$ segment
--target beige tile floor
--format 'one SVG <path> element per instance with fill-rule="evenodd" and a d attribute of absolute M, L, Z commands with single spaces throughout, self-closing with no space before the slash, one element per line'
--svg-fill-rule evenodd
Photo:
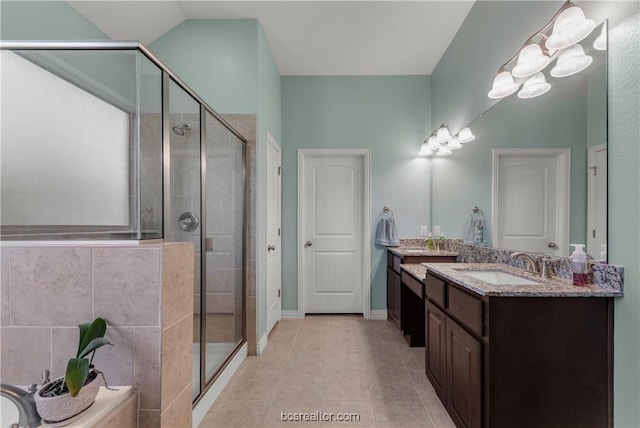
<path fill-rule="evenodd" d="M 200 428 L 255 427 L 332 427 L 336 426 L 373 427 L 450 428 L 455 427 L 424 374 L 424 348 L 410 348 L 398 329 L 391 322 L 365 320 L 360 316 L 330 316 L 318 315 L 299 320 L 283 320 L 274 327 L 263 356 L 248 356 L 202 422 Z M 294 422 L 281 420 L 282 412 L 309 412 L 358 413 L 359 421 L 343 422 Z"/>

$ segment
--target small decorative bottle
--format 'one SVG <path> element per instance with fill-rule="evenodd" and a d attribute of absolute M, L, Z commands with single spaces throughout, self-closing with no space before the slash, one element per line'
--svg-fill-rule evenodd
<path fill-rule="evenodd" d="M 585 244 L 571 244 L 571 246 L 575 247 L 575 251 L 571 255 L 573 275 L 573 284 L 577 286 L 584 286 L 588 285 L 587 266 L 587 256 L 584 250 Z"/>

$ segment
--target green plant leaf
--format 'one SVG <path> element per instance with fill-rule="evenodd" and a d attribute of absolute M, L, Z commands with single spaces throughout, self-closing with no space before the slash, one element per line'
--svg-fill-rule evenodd
<path fill-rule="evenodd" d="M 80 331 L 79 334 L 78 351 L 76 357 L 80 352 L 84 337 L 85 337 L 89 328 L 91 324 L 89 323 L 84 323 L 79 325 L 78 326 Z"/>
<path fill-rule="evenodd" d="M 93 351 L 105 345 L 113 345 L 109 340 L 103 337 L 99 337 L 94 339 L 84 348 L 79 356 L 77 356 L 81 358 L 86 356 Z"/>
<path fill-rule="evenodd" d="M 71 396 L 76 397 L 86 381 L 89 371 L 89 361 L 85 358 L 71 358 L 68 363 L 65 376 L 65 382 Z"/>
<path fill-rule="evenodd" d="M 79 326 L 80 328 L 81 339 L 76 357 L 80 357 L 84 352 L 85 348 L 89 345 L 90 342 L 96 338 L 102 337 L 105 335 L 107 326 L 106 321 L 102 318 L 98 317 L 93 321 L 85 331 L 83 336 L 83 329 L 82 325 Z"/>

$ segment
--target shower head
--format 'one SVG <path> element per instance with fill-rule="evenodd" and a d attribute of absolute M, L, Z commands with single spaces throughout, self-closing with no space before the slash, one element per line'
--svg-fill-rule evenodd
<path fill-rule="evenodd" d="M 183 136 L 192 129 L 192 125 L 189 123 L 183 123 L 172 127 L 173 132 L 179 136 Z"/>

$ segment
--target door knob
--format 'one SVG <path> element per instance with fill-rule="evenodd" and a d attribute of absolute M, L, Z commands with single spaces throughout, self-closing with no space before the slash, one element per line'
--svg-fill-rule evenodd
<path fill-rule="evenodd" d="M 270 251 L 274 251 L 276 249 L 275 245 L 268 245 L 267 250 Z"/>
<path fill-rule="evenodd" d="M 305 248 L 312 246 L 312 242 L 311 241 L 307 241 L 305 244 Z"/>
<path fill-rule="evenodd" d="M 191 212 L 186 212 L 181 214 L 178 220 L 178 224 L 181 230 L 189 232 L 196 230 L 199 224 L 199 218 L 195 213 Z"/>
<path fill-rule="evenodd" d="M 549 248 L 554 248 L 554 249 L 558 247 L 556 243 L 552 242 L 549 242 L 548 245 Z"/>

